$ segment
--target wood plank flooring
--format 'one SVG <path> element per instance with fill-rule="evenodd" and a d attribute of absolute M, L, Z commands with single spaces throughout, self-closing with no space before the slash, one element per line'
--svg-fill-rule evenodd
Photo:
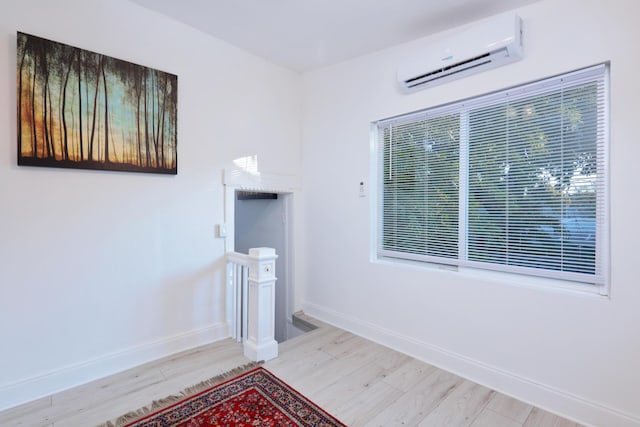
<path fill-rule="evenodd" d="M 319 328 L 282 343 L 279 349 L 280 357 L 263 365 L 269 370 L 348 425 L 374 427 L 406 426 L 537 427 L 578 427 L 575 423 L 524 403 L 332 326 L 307 318 Z M 61 427 L 95 426 L 129 411 L 148 405 L 153 401 L 179 392 L 187 387 L 247 363 L 240 345 L 229 339 L 188 351 L 5 411 L 0 413 L 0 426 Z"/>

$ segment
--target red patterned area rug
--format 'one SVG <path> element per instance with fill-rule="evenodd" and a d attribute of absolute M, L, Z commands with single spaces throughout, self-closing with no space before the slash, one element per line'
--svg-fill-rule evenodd
<path fill-rule="evenodd" d="M 313 426 L 320 427 L 346 426 L 264 368 L 258 367 L 245 373 L 172 404 L 163 409 L 151 413 L 135 421 L 124 424 L 116 423 L 128 427 L 216 427 L 220 426 L 255 427 Z"/>

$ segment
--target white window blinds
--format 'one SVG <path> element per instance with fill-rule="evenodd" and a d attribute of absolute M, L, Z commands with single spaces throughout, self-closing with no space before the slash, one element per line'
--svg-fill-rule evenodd
<path fill-rule="evenodd" d="M 382 256 L 492 269 L 600 285 L 606 282 L 608 257 L 607 178 L 607 69 L 604 64 L 497 93 L 378 122 L 378 146 L 380 202 L 378 217 L 378 255 Z"/>

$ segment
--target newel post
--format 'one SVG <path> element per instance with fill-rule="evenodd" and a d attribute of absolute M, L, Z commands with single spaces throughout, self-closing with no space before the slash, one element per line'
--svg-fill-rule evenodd
<path fill-rule="evenodd" d="M 278 256 L 273 248 L 253 248 L 249 250 L 249 265 L 248 326 L 248 336 L 244 343 L 244 356 L 254 361 L 269 360 L 278 356 L 278 344 L 275 338 L 275 285 L 276 281 L 275 272 L 275 262 Z"/>

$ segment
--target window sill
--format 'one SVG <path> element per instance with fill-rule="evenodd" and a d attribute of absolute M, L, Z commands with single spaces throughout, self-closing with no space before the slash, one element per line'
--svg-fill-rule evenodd
<path fill-rule="evenodd" d="M 469 280 L 501 284 L 517 287 L 540 290 L 550 292 L 575 295 L 603 299 L 610 299 L 609 295 L 606 291 L 606 287 L 555 279 L 544 278 L 514 273 L 496 271 L 426 262 L 400 259 L 388 257 L 373 257 L 372 263 L 380 265 L 404 268 L 409 268 L 414 270 L 429 271 L 455 275 Z"/>

